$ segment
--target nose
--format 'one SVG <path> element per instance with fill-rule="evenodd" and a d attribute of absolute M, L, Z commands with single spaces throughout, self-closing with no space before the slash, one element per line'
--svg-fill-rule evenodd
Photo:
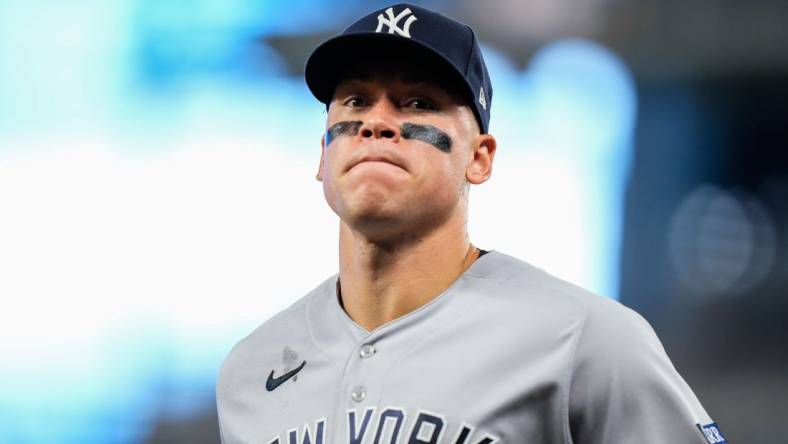
<path fill-rule="evenodd" d="M 393 105 L 386 99 L 382 97 L 368 112 L 359 131 L 362 139 L 389 139 L 394 142 L 398 142 L 400 137 L 399 129 L 395 122 L 394 114 L 395 110 Z"/>

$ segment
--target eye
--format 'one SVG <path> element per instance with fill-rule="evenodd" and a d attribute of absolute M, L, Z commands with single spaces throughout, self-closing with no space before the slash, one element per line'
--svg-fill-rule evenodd
<path fill-rule="evenodd" d="M 405 103 L 404 107 L 420 110 L 437 110 L 437 107 L 430 101 L 422 97 L 413 97 L 415 98 L 408 99 Z"/>
<path fill-rule="evenodd" d="M 367 105 L 368 103 L 365 98 L 355 95 L 349 97 L 344 101 L 344 105 L 349 107 L 352 108 L 362 107 Z"/>

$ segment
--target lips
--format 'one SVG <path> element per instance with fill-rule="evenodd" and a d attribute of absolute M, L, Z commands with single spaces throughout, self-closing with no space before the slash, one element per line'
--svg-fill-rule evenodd
<path fill-rule="evenodd" d="M 398 167 L 403 169 L 407 171 L 403 164 L 396 159 L 389 156 L 381 155 L 367 155 L 362 157 L 351 162 L 349 166 L 346 171 L 348 171 L 357 165 L 363 163 L 372 162 L 376 162 L 387 163 Z"/>

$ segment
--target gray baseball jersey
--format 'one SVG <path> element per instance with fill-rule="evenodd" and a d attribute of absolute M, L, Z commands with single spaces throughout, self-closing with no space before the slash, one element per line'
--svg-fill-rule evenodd
<path fill-rule="evenodd" d="M 443 293 L 421 308 L 368 332 L 353 321 L 339 305 L 336 274 L 284 311 L 273 317 L 236 345 L 224 362 L 217 385 L 217 400 L 222 440 L 225 444 L 255 443 L 270 444 L 435 444 L 550 443 L 609 444 L 644 443 L 696 444 L 726 442 L 683 379 L 678 375 L 650 326 L 639 315 L 618 303 L 583 290 L 503 253 L 492 251 L 480 258 Z"/>

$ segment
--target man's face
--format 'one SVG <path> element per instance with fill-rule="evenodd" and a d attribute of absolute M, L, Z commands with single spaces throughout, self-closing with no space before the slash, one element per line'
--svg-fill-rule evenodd
<path fill-rule="evenodd" d="M 372 237 L 386 237 L 420 233 L 440 224 L 457 211 L 464 211 L 464 192 L 469 168 L 474 160 L 474 151 L 481 138 L 478 126 L 473 113 L 460 97 L 434 82 L 408 72 L 397 72 L 374 68 L 348 78 L 339 84 L 329 107 L 318 179 L 322 181 L 327 202 L 346 224 Z"/>

